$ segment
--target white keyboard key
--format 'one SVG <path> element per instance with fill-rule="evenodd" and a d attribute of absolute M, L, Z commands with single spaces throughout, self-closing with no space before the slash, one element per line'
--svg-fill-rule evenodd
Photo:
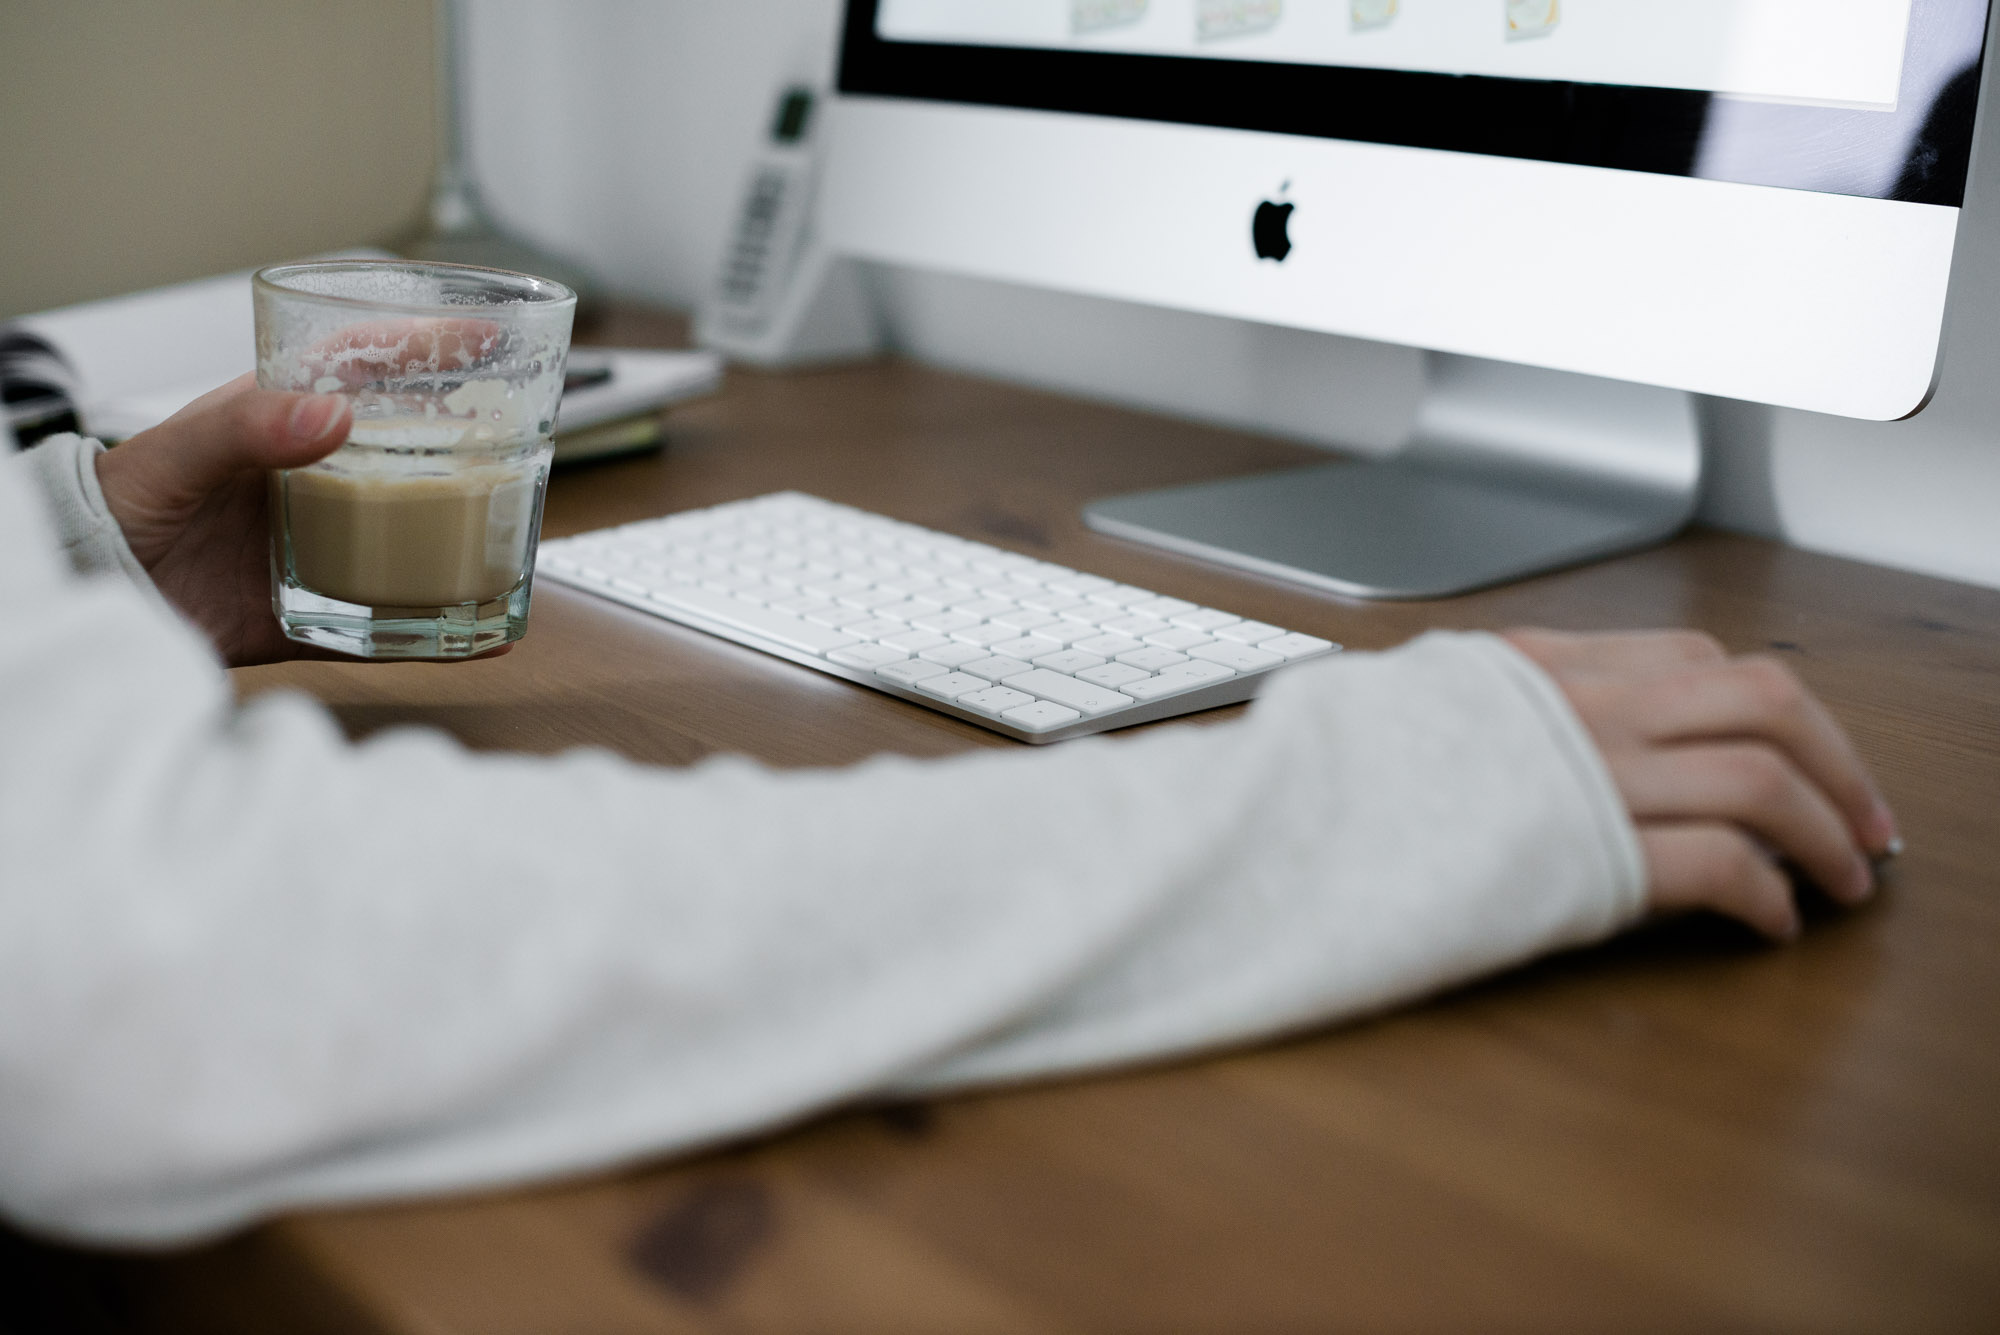
<path fill-rule="evenodd" d="M 849 624 L 873 619 L 872 613 L 860 609 L 833 604 L 828 606 L 825 610 L 812 612 L 805 615 L 804 619 L 820 625 L 835 628 Z"/>
<path fill-rule="evenodd" d="M 935 648 L 919 651 L 920 658 L 955 668 L 967 662 L 974 661 L 990 656 L 985 648 L 954 642 L 950 642 Z"/>
<path fill-rule="evenodd" d="M 1041 637 L 1037 634 L 994 643 L 990 647 L 994 653 L 1032 661 L 1040 656 L 1056 651 L 1063 646 L 1058 641 Z"/>
<path fill-rule="evenodd" d="M 831 651 L 826 655 L 829 660 L 851 667 L 874 668 L 905 659 L 909 656 L 902 651 L 885 645 L 864 643 Z"/>
<path fill-rule="evenodd" d="M 1124 619 L 1128 614 L 1122 609 L 1106 604 L 1087 601 L 1065 610 L 1058 614 L 1064 621 L 1096 627 L 1105 622 Z"/>
<path fill-rule="evenodd" d="M 1199 684 L 1188 679 L 1170 676 L 1157 675 L 1123 685 L 1119 689 L 1122 693 L 1138 701 L 1150 701 L 1195 689 Z"/>
<path fill-rule="evenodd" d="M 983 690 L 965 693 L 956 697 L 955 704 L 997 717 L 1009 710 L 1034 703 L 1034 697 L 1018 690 L 1005 686 L 990 686 Z"/>
<path fill-rule="evenodd" d="M 1027 691 L 1090 716 L 1106 713 L 1128 706 L 1131 701 L 1122 694 L 1046 669 L 1036 668 L 1008 680 L 1009 686 L 1018 691 Z"/>
<path fill-rule="evenodd" d="M 1110 587 L 1097 589 L 1086 595 L 1092 600 L 1120 607 L 1126 607 L 1132 604 L 1150 600 L 1158 596 L 1153 591 L 1129 585 L 1115 585 Z"/>
<path fill-rule="evenodd" d="M 919 659 L 911 659 L 879 668 L 876 675 L 885 680 L 904 686 L 911 686 L 927 678 L 946 674 L 950 670 L 943 665 Z"/>
<path fill-rule="evenodd" d="M 1220 641 L 1207 645 L 1197 646 L 1189 651 L 1191 657 L 1224 665 L 1240 672 L 1250 672 L 1286 661 L 1281 655 L 1267 652 L 1249 645 Z"/>
<path fill-rule="evenodd" d="M 1158 646 L 1149 646 L 1116 655 L 1117 661 L 1150 673 L 1157 672 L 1166 667 L 1188 661 L 1187 655 Z"/>
<path fill-rule="evenodd" d="M 1173 627 L 1167 630 L 1142 637 L 1150 644 L 1169 649 L 1184 651 L 1196 645 L 1212 642 L 1212 637 L 1203 632 L 1183 627 Z"/>
<path fill-rule="evenodd" d="M 911 629 L 897 634 L 881 637 L 881 643 L 912 653 L 917 653 L 950 643 L 948 637 L 933 632 Z"/>
<path fill-rule="evenodd" d="M 952 610 L 984 619 L 996 614 L 1014 610 L 1017 605 L 1012 600 L 981 595 L 954 602 L 951 606 Z"/>
<path fill-rule="evenodd" d="M 915 683 L 917 689 L 925 693 L 953 700 L 966 693 L 987 688 L 992 684 L 984 679 L 959 672 L 948 672 L 941 676 L 930 676 Z"/>
<path fill-rule="evenodd" d="M 1151 634 L 1165 631 L 1169 628 L 1166 622 L 1151 616 L 1129 615 L 1125 617 L 1100 623 L 1100 628 L 1106 632 L 1124 634 L 1142 639 Z"/>
<path fill-rule="evenodd" d="M 970 614 L 947 610 L 926 613 L 910 618 L 912 624 L 920 629 L 946 634 L 971 626 L 980 624 L 981 618 Z"/>
<path fill-rule="evenodd" d="M 1052 729 L 1076 720 L 1083 716 L 1077 711 L 1045 700 L 1038 700 L 1003 711 L 1001 717 L 1025 730 L 1038 732 Z"/>
<path fill-rule="evenodd" d="M 1021 607 L 1014 610 L 992 615 L 990 619 L 997 624 L 1008 626 L 1019 632 L 1026 633 L 1034 630 L 1039 627 L 1055 623 L 1059 619 L 1054 615 L 1047 612 Z"/>
<path fill-rule="evenodd" d="M 1094 626 L 1077 622 L 1060 621 L 1038 629 L 1033 634 L 1038 638 L 1045 638 L 1064 646 L 1074 646 L 1080 641 L 1097 638 L 1104 633 Z"/>
<path fill-rule="evenodd" d="M 1177 664 L 1169 665 L 1159 671 L 1158 677 L 1182 680 L 1197 684 L 1224 679 L 1237 675 L 1234 670 L 1220 664 L 1198 660 L 1191 660 Z"/>
<path fill-rule="evenodd" d="M 837 577 L 802 586 L 801 592 L 833 600 L 837 599 L 843 594 L 859 591 L 870 587 L 866 582 L 848 577 Z"/>
<path fill-rule="evenodd" d="M 978 676 L 992 682 L 1001 682 L 1030 670 L 1032 664 L 1015 658 L 995 655 L 961 664 L 959 670 L 965 673 Z"/>
<path fill-rule="evenodd" d="M 904 632 L 910 629 L 908 624 L 899 620 L 884 618 L 875 618 L 869 620 L 844 624 L 841 628 L 848 633 L 866 639 L 879 639 Z"/>
<path fill-rule="evenodd" d="M 1120 689 L 1127 683 L 1146 679 L 1149 675 L 1146 671 L 1121 663 L 1112 662 L 1096 667 L 1078 670 L 1074 674 L 1078 679 L 1107 688 Z"/>
<path fill-rule="evenodd" d="M 1273 638 L 1285 633 L 1282 628 L 1257 621 L 1240 621 L 1234 624 L 1217 629 L 1214 633 L 1217 638 L 1246 644 L 1254 644 L 1264 639 Z"/>
<path fill-rule="evenodd" d="M 1017 632 L 1010 628 L 995 625 L 989 622 L 985 622 L 952 633 L 952 638 L 970 644 L 984 647 L 1009 639 L 1018 638 Z"/>
<path fill-rule="evenodd" d="M 1067 649 L 1041 655 L 1033 660 L 1033 665 L 1068 674 L 1074 675 L 1083 670 L 1102 665 L 1105 661 L 1102 657 L 1074 649 Z"/>
<path fill-rule="evenodd" d="M 1045 589 L 1024 594 L 1019 601 L 1023 607 L 1052 614 L 1058 614 L 1087 605 L 1085 600 L 1070 594 Z"/>
<path fill-rule="evenodd" d="M 879 616 L 888 617 L 911 623 L 915 617 L 940 610 L 940 604 L 926 599 L 907 599 L 903 601 L 883 605 L 874 609 Z"/>
<path fill-rule="evenodd" d="M 885 606 L 903 601 L 903 595 L 873 588 L 844 593 L 838 595 L 837 601 L 847 605 L 872 611 Z"/>
<path fill-rule="evenodd" d="M 1073 642 L 1071 647 L 1113 658 L 1122 653 L 1143 648 L 1143 642 L 1124 635 L 1106 633 Z"/>
<path fill-rule="evenodd" d="M 1050 581 L 1048 586 L 1051 590 L 1084 597 L 1114 586 L 1114 582 L 1099 576 L 1084 574 L 1077 574 Z"/>
<path fill-rule="evenodd" d="M 1259 641 L 1256 647 L 1267 652 L 1279 653 L 1289 660 L 1325 652 L 1336 647 L 1333 642 L 1312 636 L 1294 632 L 1289 634 Z"/>
<path fill-rule="evenodd" d="M 798 596 L 798 590 L 794 587 L 766 580 L 757 589 L 738 596 L 754 597 L 768 605 L 792 601 Z M 663 577 L 654 577 L 656 583 L 673 583 Z"/>
<path fill-rule="evenodd" d="M 1131 605 L 1129 610 L 1136 614 L 1150 615 L 1166 620 L 1170 620 L 1179 615 L 1197 610 L 1197 605 L 1180 599 L 1162 596 L 1144 602 Z"/>
<path fill-rule="evenodd" d="M 813 613 L 831 610 L 838 605 L 826 600 L 807 595 L 772 604 L 775 609 L 796 616 L 808 616 Z"/>
<path fill-rule="evenodd" d="M 653 601 L 706 618 L 793 649 L 819 654 L 854 643 L 857 637 L 791 615 L 754 605 L 696 586 L 677 586 L 669 591 L 657 591 L 651 596 Z"/>

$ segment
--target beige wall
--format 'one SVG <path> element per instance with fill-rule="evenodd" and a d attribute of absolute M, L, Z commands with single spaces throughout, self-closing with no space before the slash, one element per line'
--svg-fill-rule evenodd
<path fill-rule="evenodd" d="M 0 0 L 0 317 L 393 236 L 417 219 L 432 162 L 432 14 L 425 0 Z"/>

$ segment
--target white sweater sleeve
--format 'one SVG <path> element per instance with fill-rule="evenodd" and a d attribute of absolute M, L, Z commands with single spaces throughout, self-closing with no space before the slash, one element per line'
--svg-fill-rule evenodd
<path fill-rule="evenodd" d="M 75 572 L 81 575 L 121 574 L 138 590 L 142 598 L 162 611 L 172 611 L 130 548 L 102 493 L 95 466 L 105 447 L 98 440 L 68 432 L 50 436 L 10 464 L 38 485 L 54 527 L 57 542 Z"/>
<path fill-rule="evenodd" d="M 294 1206 L 500 1183 L 710 1144 L 869 1093 L 939 1088 L 1145 1059 L 1361 1013 L 1620 927 L 1639 912 L 1643 878 L 1636 842 L 1595 752 L 1551 684 L 1497 639 L 1434 635 L 1388 655 L 1351 655 L 1280 679 L 1244 723 L 926 763 L 883 759 L 841 772 L 775 773 L 734 758 L 666 772 L 587 752 L 553 760 L 469 755 L 441 735 L 405 730 L 354 747 L 311 702 L 273 697 L 241 710 L 203 642 L 117 577 L 80 579 L 62 568 L 22 481 L 0 463 L 0 1213 L 75 1239 L 182 1240 Z"/>

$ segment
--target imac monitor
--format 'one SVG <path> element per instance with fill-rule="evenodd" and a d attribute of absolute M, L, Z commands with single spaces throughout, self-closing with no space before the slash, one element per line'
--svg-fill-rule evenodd
<path fill-rule="evenodd" d="M 1394 457 L 1097 502 L 1085 514 L 1093 527 L 1353 595 L 1418 596 L 1459 591 L 1631 547 L 1672 533 L 1691 513 L 1701 465 L 1691 397 L 1698 392 L 1882 421 L 1918 412 L 1931 393 L 1987 36 L 1988 0 L 847 0 L 820 225 L 835 250 L 867 258 L 1404 344 L 1429 350 L 1427 393 L 1410 446 Z"/>

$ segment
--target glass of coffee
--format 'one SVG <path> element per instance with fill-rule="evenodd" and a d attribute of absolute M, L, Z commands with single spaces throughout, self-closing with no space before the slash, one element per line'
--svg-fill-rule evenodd
<path fill-rule="evenodd" d="M 329 261 L 268 267 L 253 277 L 258 385 L 267 389 L 346 394 L 355 418 L 348 441 L 318 464 L 273 473 L 271 490 L 274 608 L 288 638 L 367 658 L 454 659 L 484 653 L 524 635 L 555 419 L 562 385 L 576 295 L 560 283 L 520 274 L 456 265 L 384 261 Z"/>

